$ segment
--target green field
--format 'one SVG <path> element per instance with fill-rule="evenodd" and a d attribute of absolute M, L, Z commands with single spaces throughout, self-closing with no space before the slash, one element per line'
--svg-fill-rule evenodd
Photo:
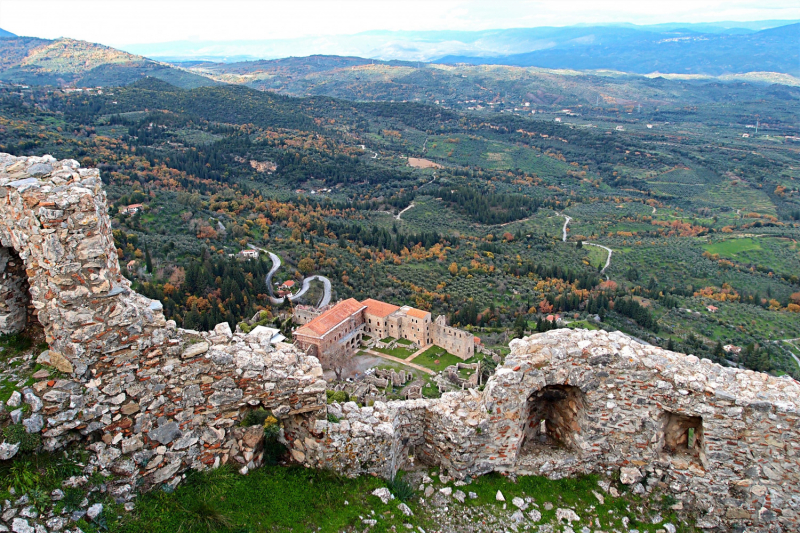
<path fill-rule="evenodd" d="M 394 348 L 379 348 L 375 347 L 374 350 L 381 353 L 404 359 L 413 354 L 416 350 L 409 348 L 396 347 Z"/>
<path fill-rule="evenodd" d="M 432 346 L 413 359 L 413 363 L 429 368 L 435 371 L 441 371 L 450 366 L 463 361 L 456 356 L 449 353 L 443 348 L 436 346 Z M 472 362 L 471 358 L 468 362 Z"/>
<path fill-rule="evenodd" d="M 724 257 L 736 259 L 744 252 L 759 251 L 763 249 L 758 239 L 748 238 L 734 238 L 703 246 L 704 249 L 710 253 L 717 254 Z"/>

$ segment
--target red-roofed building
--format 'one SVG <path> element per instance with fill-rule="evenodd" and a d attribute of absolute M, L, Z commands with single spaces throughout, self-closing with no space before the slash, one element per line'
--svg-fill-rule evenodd
<path fill-rule="evenodd" d="M 365 332 L 371 336 L 381 339 L 389 336 L 389 331 L 387 323 L 387 318 L 401 308 L 398 306 L 372 299 L 367 299 L 361 303 L 366 306 L 365 313 Z"/>
<path fill-rule="evenodd" d="M 364 326 L 364 311 L 367 307 L 352 298 L 341 302 L 294 331 L 293 336 L 296 345 L 304 351 L 309 350 L 310 354 L 318 357 L 344 350 L 347 354 L 353 354 L 360 344 Z"/>
<path fill-rule="evenodd" d="M 119 212 L 122 214 L 128 214 L 132 215 L 144 209 L 142 204 L 131 204 L 120 208 Z"/>
<path fill-rule="evenodd" d="M 372 299 L 368 299 L 360 303 L 352 298 L 339 303 L 306 322 L 293 333 L 296 345 L 305 351 L 311 349 L 310 354 L 323 358 L 329 354 L 334 354 L 342 350 L 351 355 L 355 353 L 360 345 L 364 332 L 377 339 L 389 337 L 409 340 L 421 348 L 432 345 L 443 347 L 451 353 L 465 360 L 473 356 L 475 352 L 476 339 L 469 332 L 446 326 L 445 316 L 439 316 L 434 323 L 430 312 L 407 306 L 402 307 Z M 295 317 L 297 322 L 303 322 L 312 315 L 304 311 Z"/>

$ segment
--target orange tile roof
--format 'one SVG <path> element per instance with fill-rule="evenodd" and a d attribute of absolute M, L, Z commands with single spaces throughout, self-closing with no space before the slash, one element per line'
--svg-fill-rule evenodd
<path fill-rule="evenodd" d="M 351 298 L 341 302 L 329 310 L 323 313 L 306 324 L 297 329 L 294 333 L 314 337 L 321 337 L 330 330 L 349 317 L 361 311 L 366 307 L 355 299 Z"/>
<path fill-rule="evenodd" d="M 384 302 L 379 301 L 372 299 L 367 299 L 360 303 L 366 306 L 366 313 L 370 314 L 370 315 L 383 318 L 393 313 L 399 309 L 399 306 Z"/>
<path fill-rule="evenodd" d="M 287 287 L 293 287 L 295 284 L 294 280 L 286 280 L 282 285 L 282 286 Z"/>
<path fill-rule="evenodd" d="M 420 310 L 415 308 L 411 308 L 407 311 L 407 315 L 417 318 L 425 319 L 430 313 L 426 311 Z"/>

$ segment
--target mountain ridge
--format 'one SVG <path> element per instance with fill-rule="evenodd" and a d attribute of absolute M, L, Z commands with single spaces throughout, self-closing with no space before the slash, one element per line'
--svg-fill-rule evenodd
<path fill-rule="evenodd" d="M 163 79 L 178 87 L 189 88 L 218 83 L 204 77 L 143 57 L 100 44 L 66 38 L 51 40 L 28 37 L 0 38 L 0 81 L 41 85 L 74 86 L 87 86 L 126 85 L 145 76 Z"/>
<path fill-rule="evenodd" d="M 121 49 L 166 61 L 202 60 L 227 62 L 274 59 L 315 55 L 353 56 L 386 60 L 441 62 L 443 58 L 475 63 L 498 63 L 500 58 L 533 52 L 539 50 L 574 47 L 573 57 L 580 57 L 580 46 L 587 47 L 599 39 L 617 41 L 624 47 L 626 41 L 632 47 L 642 40 L 655 42 L 676 38 L 692 38 L 716 41 L 727 39 L 732 42 L 756 35 L 762 30 L 794 24 L 798 21 L 763 21 L 748 23 L 715 23 L 693 24 L 673 23 L 645 26 L 627 24 L 495 29 L 475 31 L 397 31 L 377 30 L 342 36 L 317 36 L 289 39 L 214 41 L 174 41 L 159 43 L 123 45 Z M 787 48 L 791 56 L 796 39 L 788 38 L 776 57 L 780 58 Z M 688 72 L 682 65 L 677 68 L 676 73 L 710 73 L 699 70 L 698 65 L 690 65 Z M 794 65 L 780 70 L 789 71 Z M 789 58 L 782 63 L 792 63 Z M 570 64 L 559 68 L 571 68 Z"/>
<path fill-rule="evenodd" d="M 800 71 L 798 64 L 797 37 L 800 32 L 800 22 L 749 34 L 699 34 L 676 30 L 665 38 L 664 34 L 628 31 L 627 35 L 604 33 L 587 35 L 584 43 L 569 42 L 520 54 L 513 54 L 496 58 L 461 56 L 446 56 L 437 61 L 448 64 L 460 63 L 501 65 L 548 68 L 569 68 L 581 70 L 612 69 L 641 74 L 656 72 L 671 73 L 691 73 L 715 75 L 750 72 L 761 70 L 797 75 Z"/>

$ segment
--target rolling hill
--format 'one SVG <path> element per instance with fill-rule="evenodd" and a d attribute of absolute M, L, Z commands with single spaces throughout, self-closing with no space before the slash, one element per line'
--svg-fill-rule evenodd
<path fill-rule="evenodd" d="M 0 38 L 9 38 L 16 37 L 16 35 L 1 28 L 0 29 Z"/>
<path fill-rule="evenodd" d="M 48 40 L 29 37 L 0 38 L 0 81 L 39 85 L 74 86 L 113 86 L 126 85 L 147 76 L 157 78 L 184 89 L 216 84 L 212 80 L 174 67 L 102 45 L 64 38 L 55 40 Z"/>
<path fill-rule="evenodd" d="M 220 81 L 293 96 L 321 95 L 357 101 L 403 101 L 437 103 L 446 107 L 460 109 L 502 108 L 506 105 L 519 106 L 528 101 L 528 110 L 583 105 L 607 107 L 641 105 L 651 109 L 672 105 L 694 105 L 751 98 L 756 91 L 778 94 L 800 84 L 800 79 L 785 74 L 755 73 L 727 76 L 722 78 L 674 76 L 645 76 L 614 71 L 589 71 L 559 70 L 499 65 L 445 65 L 395 61 L 389 62 L 352 57 L 328 56 L 231 63 L 192 62 L 180 64 L 189 71 Z M 760 83 L 779 84 L 765 90 Z"/>

